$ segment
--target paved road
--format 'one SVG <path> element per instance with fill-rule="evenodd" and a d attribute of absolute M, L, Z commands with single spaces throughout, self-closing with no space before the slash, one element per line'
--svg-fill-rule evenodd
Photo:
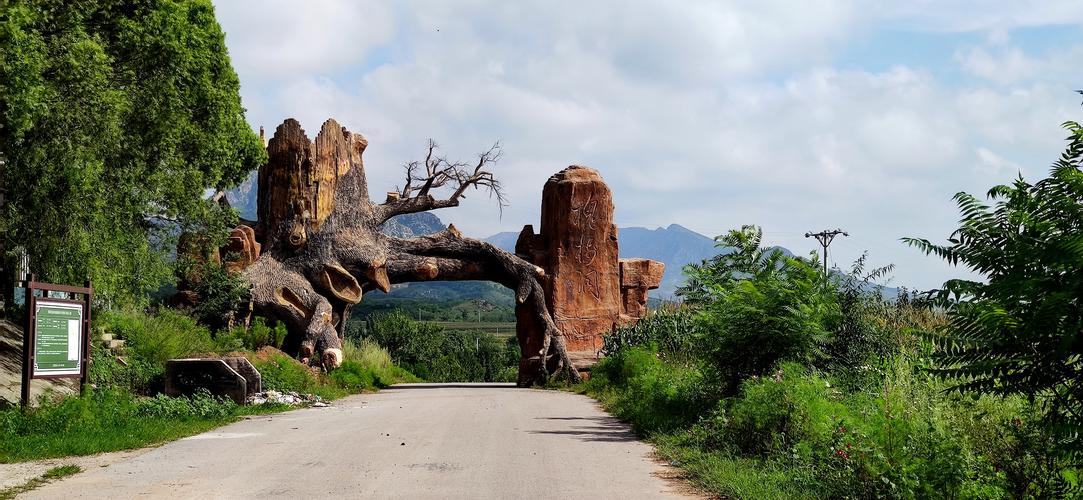
<path fill-rule="evenodd" d="M 407 384 L 372 394 L 341 399 L 330 408 L 312 408 L 247 420 L 169 444 L 103 468 L 87 471 L 31 492 L 27 498 L 289 498 L 312 497 L 387 498 L 619 498 L 623 499 L 678 498 L 677 485 L 659 477 L 663 469 L 649 458 L 651 447 L 636 440 L 626 427 L 603 412 L 590 398 L 562 392 L 518 389 L 504 385 L 460 384 Z"/>

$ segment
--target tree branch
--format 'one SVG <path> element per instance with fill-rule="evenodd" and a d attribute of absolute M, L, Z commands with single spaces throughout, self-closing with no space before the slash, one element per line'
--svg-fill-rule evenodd
<path fill-rule="evenodd" d="M 397 190 L 397 196 L 390 196 L 385 203 L 377 206 L 377 222 L 382 223 L 395 216 L 405 214 L 457 206 L 468 188 L 486 189 L 491 196 L 495 195 L 501 210 L 507 203 L 501 184 L 489 169 L 490 165 L 498 161 L 502 156 L 501 146 L 497 142 L 486 151 L 478 155 L 478 161 L 473 165 L 462 162 L 453 162 L 437 154 L 438 145 L 430 138 L 425 159 L 421 162 L 415 161 L 405 165 L 406 179 L 403 189 Z M 454 185 L 451 195 L 444 199 L 439 199 L 431 195 L 431 190 Z M 417 174 L 424 167 L 424 175 Z"/>
<path fill-rule="evenodd" d="M 572 381 L 579 382 L 581 377 L 569 358 L 564 337 L 549 313 L 540 279 L 544 276 L 544 270 L 487 242 L 464 237 L 451 225 L 447 230 L 430 235 L 406 239 L 389 237 L 389 247 L 395 250 L 388 263 L 388 275 L 396 282 L 442 280 L 482 280 L 495 281 L 514 291 L 517 303 L 528 308 L 544 335 L 541 349 L 536 354 L 543 379 L 549 375 L 546 371 L 549 359 L 555 356 L 559 361 L 559 365 Z"/>

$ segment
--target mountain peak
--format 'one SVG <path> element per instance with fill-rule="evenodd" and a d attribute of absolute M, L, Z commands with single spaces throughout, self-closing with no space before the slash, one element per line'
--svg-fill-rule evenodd
<path fill-rule="evenodd" d="M 705 236 L 698 233 L 678 224 L 674 223 L 666 227 L 665 230 L 668 231 L 690 233 L 701 236 Z"/>

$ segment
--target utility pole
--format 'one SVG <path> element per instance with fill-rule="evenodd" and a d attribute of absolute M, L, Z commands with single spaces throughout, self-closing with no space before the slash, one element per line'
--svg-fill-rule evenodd
<path fill-rule="evenodd" d="M 849 236 L 848 233 L 840 229 L 836 229 L 834 230 L 824 230 L 816 233 L 808 232 L 804 233 L 806 238 L 813 237 L 820 243 L 823 249 L 823 270 L 825 278 L 828 276 L 828 247 L 837 235 Z"/>

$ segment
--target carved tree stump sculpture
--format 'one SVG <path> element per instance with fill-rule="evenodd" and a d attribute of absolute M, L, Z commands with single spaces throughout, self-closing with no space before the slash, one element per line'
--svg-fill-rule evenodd
<path fill-rule="evenodd" d="M 307 137 L 296 120 L 289 119 L 279 126 L 268 144 L 269 161 L 258 173 L 258 220 L 254 231 L 260 244 L 259 255 L 243 269 L 243 275 L 251 284 L 251 302 L 255 313 L 284 321 L 290 332 L 283 349 L 331 369 L 342 363 L 342 337 L 351 307 L 361 301 L 364 293 L 373 290 L 389 291 L 392 283 L 438 280 L 485 280 L 497 282 L 515 291 L 518 321 L 533 321 L 540 338 L 520 340 L 525 361 L 520 368 L 518 383 L 525 386 L 544 380 L 557 369 L 564 369 L 576 381 L 579 377 L 568 358 L 564 340 L 546 306 L 545 292 L 540 282 L 545 270 L 483 241 L 464 237 L 452 226 L 438 234 L 406 239 L 382 235 L 378 226 L 397 215 L 457 206 L 468 187 L 483 188 L 500 195 L 499 184 L 487 168 L 500 157 L 498 145 L 480 155 L 476 164 L 453 163 L 435 154 L 436 145 L 431 142 L 426 160 L 407 165 L 406 183 L 401 190 L 389 193 L 386 202 L 378 205 L 370 200 L 362 156 L 368 141 L 328 119 L 313 142 Z M 446 199 L 435 198 L 431 191 L 445 186 L 453 191 Z"/>

